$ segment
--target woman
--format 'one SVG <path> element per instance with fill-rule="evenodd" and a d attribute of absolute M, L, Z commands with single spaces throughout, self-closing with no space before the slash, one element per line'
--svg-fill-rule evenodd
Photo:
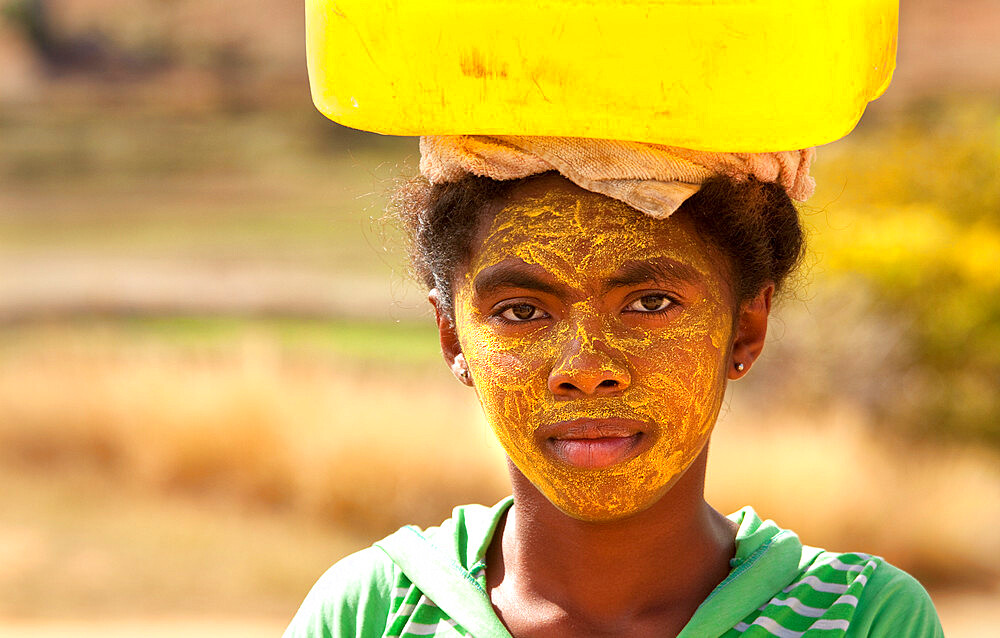
<path fill-rule="evenodd" d="M 833 553 L 802 545 L 795 534 L 759 518 L 750 507 L 725 517 L 703 500 L 708 443 L 729 381 L 745 376 L 762 350 L 771 303 L 802 254 L 802 231 L 789 194 L 808 195 L 811 152 L 749 156 L 706 154 L 649 145 L 588 140 L 504 138 L 430 138 L 422 141 L 422 172 L 436 185 L 405 191 L 401 216 L 414 241 L 414 263 L 430 289 L 445 360 L 458 379 L 476 391 L 489 422 L 508 457 L 513 496 L 492 507 L 462 506 L 442 526 L 424 531 L 409 527 L 338 563 L 315 585 L 285 636 L 796 636 L 941 636 L 940 625 L 926 592 L 913 578 L 879 558 L 859 553 Z"/>

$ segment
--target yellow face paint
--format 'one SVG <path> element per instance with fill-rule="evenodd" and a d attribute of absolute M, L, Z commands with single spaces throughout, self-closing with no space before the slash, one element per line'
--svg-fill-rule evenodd
<path fill-rule="evenodd" d="M 487 419 L 513 463 L 558 509 L 578 519 L 596 521 L 620 519 L 646 509 L 664 495 L 696 458 L 708 440 L 723 399 L 732 326 L 732 303 L 718 266 L 690 226 L 677 219 L 654 220 L 617 201 L 577 189 L 556 188 L 537 196 L 516 197 L 495 216 L 465 275 L 455 283 L 456 319 L 459 341 Z"/>

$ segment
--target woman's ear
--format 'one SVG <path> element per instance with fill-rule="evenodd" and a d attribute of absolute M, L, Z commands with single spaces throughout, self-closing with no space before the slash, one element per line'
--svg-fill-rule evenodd
<path fill-rule="evenodd" d="M 737 322 L 730 363 L 727 377 L 731 380 L 739 379 L 747 373 L 762 351 L 767 331 L 767 325 L 774 289 L 774 283 L 766 285 L 756 297 L 742 305 Z"/>
<path fill-rule="evenodd" d="M 428 293 L 428 299 L 434 309 L 442 354 L 448 366 L 459 381 L 471 387 L 473 385 L 470 371 L 460 345 L 455 324 L 451 316 L 443 310 L 439 291 L 435 287 Z"/>

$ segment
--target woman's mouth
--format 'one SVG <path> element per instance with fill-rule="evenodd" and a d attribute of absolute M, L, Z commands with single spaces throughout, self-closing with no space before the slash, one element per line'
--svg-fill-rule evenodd
<path fill-rule="evenodd" d="M 648 424 L 639 421 L 620 419 L 579 419 L 571 421 L 558 423 L 541 428 L 539 433 L 543 438 L 543 444 L 551 454 L 564 463 L 581 469 L 600 469 L 619 464 L 631 459 L 645 449 L 650 438 L 647 434 Z"/>

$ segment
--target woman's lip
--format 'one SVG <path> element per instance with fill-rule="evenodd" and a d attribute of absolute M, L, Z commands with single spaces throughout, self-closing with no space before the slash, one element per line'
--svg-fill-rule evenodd
<path fill-rule="evenodd" d="M 584 469 L 599 469 L 612 466 L 626 461 L 635 456 L 635 451 L 644 436 L 642 432 L 626 437 L 615 437 L 564 439 L 548 439 L 548 444 L 557 458 L 570 465 Z"/>
<path fill-rule="evenodd" d="M 651 439 L 647 432 L 650 426 L 640 421 L 625 419 L 578 419 L 553 424 L 540 428 L 538 432 L 542 444 L 559 460 L 569 465 L 586 469 L 599 469 L 625 462 L 640 453 Z"/>

